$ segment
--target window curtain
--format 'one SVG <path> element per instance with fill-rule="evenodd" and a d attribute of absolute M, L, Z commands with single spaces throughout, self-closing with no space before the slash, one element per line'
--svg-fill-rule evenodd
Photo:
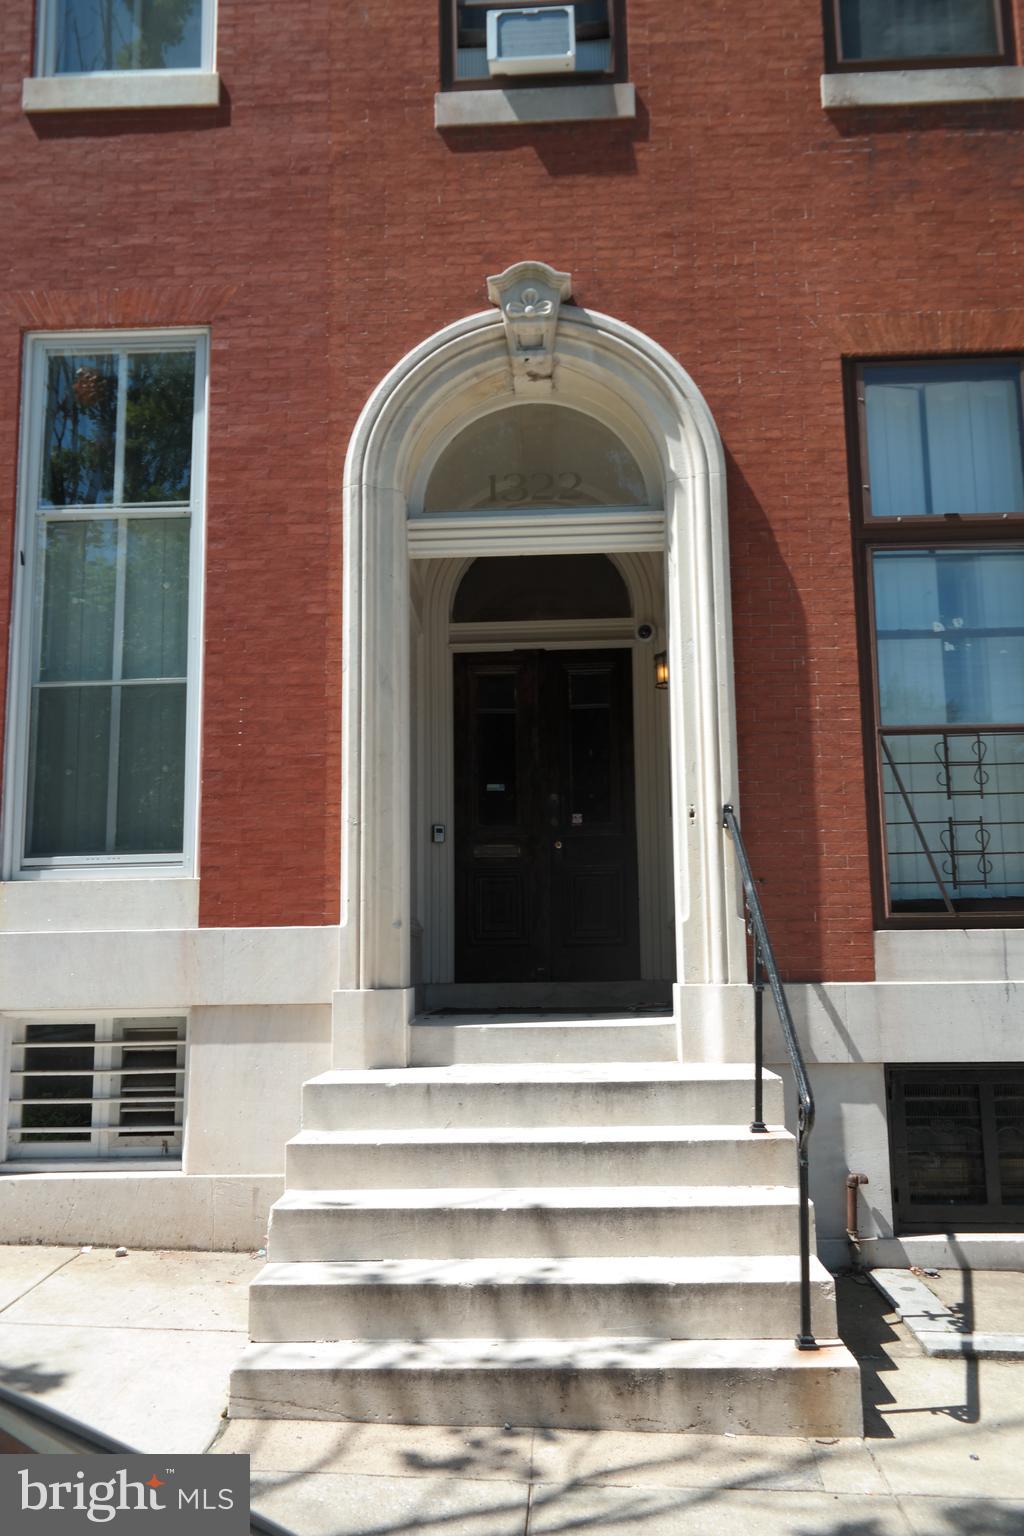
<path fill-rule="evenodd" d="M 180 851 L 183 830 L 189 519 L 102 519 L 46 523 L 43 530 L 40 666 L 32 706 L 33 749 L 28 856 Z"/>
<path fill-rule="evenodd" d="M 865 369 L 864 378 L 872 516 L 893 517 L 1020 513 L 1024 508 L 1018 369 L 1012 366 L 1001 372 L 952 375 L 947 371 L 916 368 L 913 378 L 893 369 Z"/>

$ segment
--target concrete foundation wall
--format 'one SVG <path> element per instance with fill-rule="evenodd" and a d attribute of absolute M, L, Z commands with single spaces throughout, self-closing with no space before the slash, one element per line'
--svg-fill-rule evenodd
<path fill-rule="evenodd" d="M 285 1143 L 299 1131 L 301 1122 L 301 1088 L 304 1081 L 330 1068 L 331 1010 L 326 1006 L 278 1008 L 197 1008 L 190 1013 L 186 1135 L 182 1162 L 185 1174 L 283 1174 Z"/>
<path fill-rule="evenodd" d="M 340 931 L 331 928 L 268 930 L 127 929 L 110 925 L 95 931 L 0 931 L 0 1103 L 7 1097 L 5 1040 L 16 1016 L 53 1017 L 164 1009 L 189 1013 L 186 1132 L 181 1171 L 57 1166 L 53 1171 L 24 1172 L 12 1161 L 0 1167 L 0 1242 L 126 1242 L 172 1247 L 258 1247 L 268 1207 L 281 1185 L 285 1143 L 299 1129 L 301 1084 L 332 1064 L 332 1000 Z M 969 934 L 878 934 L 878 949 L 885 982 L 793 984 L 787 989 L 817 1100 L 817 1123 L 811 1146 L 811 1183 L 822 1255 L 832 1264 L 846 1263 L 844 1183 L 848 1170 L 869 1176 L 857 1199 L 865 1262 L 900 1263 L 950 1239 L 894 1238 L 884 1077 L 886 1064 L 921 1062 L 1010 1062 L 1021 1059 L 1020 1020 L 1024 1013 L 1024 950 L 1018 934 L 994 931 Z M 734 1004 L 711 1007 L 706 989 L 678 988 L 677 1009 L 685 1057 L 750 1061 L 753 1049 L 749 988 L 737 988 Z M 959 1261 L 1018 1266 L 1024 1238 L 967 1237 L 956 1249 Z M 766 1058 L 786 1084 L 789 1121 L 794 1121 L 791 1075 L 770 1001 L 766 1011 Z M 342 1041 L 347 1066 L 365 1065 L 367 1040 L 346 1014 Z M 10 923 L 24 922 L 35 897 L 18 893 L 4 915 Z M 96 897 L 109 918 L 123 899 L 118 891 Z M 67 912 L 87 913 L 71 890 L 59 896 Z M 139 913 L 168 910 L 151 892 Z"/>

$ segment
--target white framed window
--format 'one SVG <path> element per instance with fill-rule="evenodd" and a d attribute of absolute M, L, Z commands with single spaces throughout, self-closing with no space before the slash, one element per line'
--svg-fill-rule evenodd
<path fill-rule="evenodd" d="M 22 83 L 22 109 L 28 113 L 186 108 L 218 108 L 221 104 L 220 80 L 216 70 L 216 0 L 39 0 L 37 43 L 33 76 Z"/>
<path fill-rule="evenodd" d="M 180 1161 L 185 1114 L 187 1019 L 181 1015 L 161 1017 L 88 1017 L 55 1021 L 26 1018 L 14 1020 L 9 1050 L 6 1145 L 8 1161 L 65 1161 L 136 1158 L 159 1163 Z"/>
<path fill-rule="evenodd" d="M 40 0 L 37 70 L 39 76 L 87 75 L 179 71 L 213 71 L 215 42 L 215 0 Z"/>
<path fill-rule="evenodd" d="M 203 506 L 208 340 L 204 332 L 161 331 L 37 336 L 27 342 L 4 820 L 5 877 L 194 872 L 197 822 Z"/>

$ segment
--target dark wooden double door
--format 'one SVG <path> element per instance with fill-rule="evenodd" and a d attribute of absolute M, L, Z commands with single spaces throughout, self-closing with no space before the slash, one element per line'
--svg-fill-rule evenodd
<path fill-rule="evenodd" d="M 455 974 L 457 982 L 630 980 L 639 976 L 631 653 L 625 650 L 539 651 L 455 656 Z"/>

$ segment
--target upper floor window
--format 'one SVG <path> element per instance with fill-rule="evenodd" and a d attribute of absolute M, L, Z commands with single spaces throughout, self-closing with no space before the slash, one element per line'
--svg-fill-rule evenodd
<path fill-rule="evenodd" d="M 1021 359 L 863 364 L 856 371 L 857 436 L 854 529 L 858 555 L 870 740 L 868 768 L 877 833 L 879 919 L 904 923 L 951 920 L 961 926 L 1024 919 L 1024 527 L 1024 438 L 1021 402 Z"/>
<path fill-rule="evenodd" d="M 204 476 L 205 338 L 167 333 L 144 336 L 108 335 L 37 339 L 29 347 L 18 564 L 17 613 L 5 815 L 8 868 L 12 874 L 94 867 L 191 866 L 196 799 L 199 523 Z"/>
<path fill-rule="evenodd" d="M 1014 62 L 1011 0 L 825 0 L 827 63 L 828 70 L 871 70 L 893 68 L 934 68 L 961 65 L 987 65 Z"/>
<path fill-rule="evenodd" d="M 873 518 L 999 517 L 1024 513 L 1024 469 L 1022 465 L 1021 367 L 1017 361 L 991 359 L 983 362 L 892 365 L 864 365 L 861 374 L 861 399 L 867 474 L 863 483 L 865 513 Z"/>
<path fill-rule="evenodd" d="M 214 0 L 42 0 L 39 74 L 46 76 L 149 71 L 185 71 L 212 70 L 213 63 Z"/>
<path fill-rule="evenodd" d="M 531 86 L 601 81 L 624 81 L 627 76 L 625 25 L 625 0 L 579 0 L 569 5 L 538 5 L 537 0 L 441 0 L 442 89 Z M 541 64 L 533 71 L 528 60 L 544 55 L 549 46 L 554 58 L 568 47 L 573 57 L 567 65 Z M 488 13 L 495 13 L 490 27 L 492 38 L 500 38 L 503 25 L 508 34 L 498 47 L 506 59 L 488 57 Z M 509 13 L 522 12 L 521 19 Z"/>

